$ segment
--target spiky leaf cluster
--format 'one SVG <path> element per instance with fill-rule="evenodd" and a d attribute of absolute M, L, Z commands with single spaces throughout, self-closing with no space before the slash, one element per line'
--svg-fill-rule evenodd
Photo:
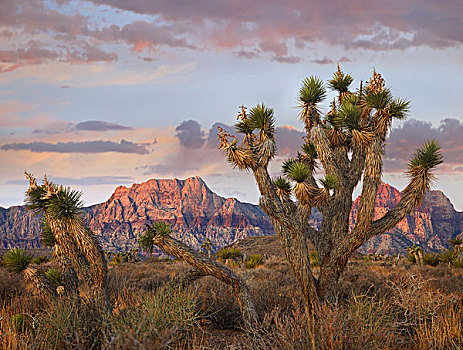
<path fill-rule="evenodd" d="M 41 242 L 40 240 L 41 245 L 45 246 L 46 247 L 53 247 L 56 243 L 55 237 L 53 233 L 49 224 L 45 218 L 46 217 L 42 217 L 41 222 L 42 229 L 41 236 Z"/>
<path fill-rule="evenodd" d="M 305 164 L 299 161 L 293 161 L 287 168 L 287 177 L 294 181 L 298 183 L 302 183 L 306 181 L 312 173 L 309 167 Z"/>
<path fill-rule="evenodd" d="M 259 130 L 260 137 L 260 141 L 263 141 L 264 137 L 273 140 L 275 131 L 275 123 L 274 110 L 268 107 L 263 103 L 258 105 L 250 110 L 246 124 L 253 130 Z"/>
<path fill-rule="evenodd" d="M 291 183 L 283 177 L 280 176 L 276 178 L 273 181 L 274 186 L 276 187 L 277 193 L 280 197 L 289 197 L 289 196 L 291 192 Z"/>
<path fill-rule="evenodd" d="M 142 250 L 147 252 L 152 253 L 154 248 L 154 241 L 153 243 L 154 236 L 154 232 L 151 227 L 147 224 L 147 229 L 139 236 L 139 240 L 138 241 L 139 245 Z"/>
<path fill-rule="evenodd" d="M 72 190 L 68 187 L 61 187 L 60 185 L 59 189 L 55 195 L 51 196 L 46 204 L 46 210 L 47 214 L 50 218 L 57 219 L 75 219 L 79 216 L 81 212 L 83 207 L 83 203 L 81 199 L 82 194 L 83 193 L 75 190 Z"/>
<path fill-rule="evenodd" d="M 330 174 L 326 174 L 325 177 L 319 180 L 322 186 L 328 191 L 333 190 L 338 187 L 338 181 L 336 177 L 336 176 Z"/>
<path fill-rule="evenodd" d="M 436 140 L 426 140 L 423 144 L 413 155 L 409 161 L 407 167 L 407 173 L 413 176 L 417 170 L 424 169 L 422 170 L 428 171 L 435 167 L 443 162 L 443 157 L 440 151 L 440 147 Z"/>
<path fill-rule="evenodd" d="M 313 76 L 305 78 L 302 82 L 302 86 L 299 91 L 298 99 L 301 104 L 305 106 L 313 106 L 323 101 L 326 97 L 326 90 L 323 82 L 320 78 Z"/>
<path fill-rule="evenodd" d="M 8 251 L 3 257 L 2 261 L 4 266 L 10 271 L 15 273 L 19 273 L 26 269 L 29 265 L 33 257 L 24 250 L 15 248 Z"/>
<path fill-rule="evenodd" d="M 51 268 L 45 272 L 45 275 L 46 277 L 55 288 L 62 285 L 61 276 L 60 272 L 55 268 Z"/>
<path fill-rule="evenodd" d="M 349 91 L 349 88 L 352 83 L 354 79 L 349 74 L 345 74 L 340 68 L 338 64 L 338 69 L 336 73 L 335 72 L 332 79 L 328 81 L 328 86 L 330 89 L 338 91 L 340 93 L 345 93 Z"/>

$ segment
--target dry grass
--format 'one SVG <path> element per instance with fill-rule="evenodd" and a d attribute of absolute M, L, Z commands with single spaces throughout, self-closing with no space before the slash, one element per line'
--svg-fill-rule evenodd
<path fill-rule="evenodd" d="M 325 306 L 319 318 L 311 318 L 308 327 L 296 281 L 286 263 L 282 259 L 268 258 L 263 265 L 253 269 L 235 268 L 248 282 L 261 322 L 255 330 L 244 330 L 236 299 L 228 288 L 211 277 L 204 278 L 183 290 L 166 287 L 174 276 L 189 267 L 180 262 L 164 262 L 157 259 L 141 263 L 122 263 L 109 269 L 110 290 L 114 311 L 112 316 L 102 320 L 94 315 L 92 309 L 76 305 L 68 300 L 60 299 L 53 305 L 48 305 L 25 286 L 21 278 L 0 268 L 0 349 L 51 349 L 55 348 L 108 349 L 282 349 L 458 349 L 463 347 L 463 311 L 461 301 L 463 286 L 463 270 L 446 267 L 386 267 L 378 265 L 367 266 L 362 262 L 351 263 L 340 283 L 338 304 L 333 307 Z M 25 325 L 23 331 L 13 330 L 11 320 L 12 315 L 24 314 Z"/>

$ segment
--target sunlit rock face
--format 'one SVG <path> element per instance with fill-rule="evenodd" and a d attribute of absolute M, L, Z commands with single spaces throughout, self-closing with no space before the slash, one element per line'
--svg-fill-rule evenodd
<path fill-rule="evenodd" d="M 173 236 L 198 249 L 205 239 L 209 237 L 214 250 L 245 237 L 259 235 L 268 235 L 274 233 L 271 222 L 258 206 L 241 202 L 234 198 L 224 198 L 212 192 L 201 178 L 194 177 L 184 180 L 173 179 L 159 180 L 155 179 L 128 187 L 119 186 L 106 202 L 85 208 L 83 214 L 84 219 L 97 235 L 105 250 L 126 250 L 137 247 L 138 235 L 145 230 L 147 224 L 161 220 L 169 222 L 173 229 Z M 403 220 L 390 232 L 372 239 L 360 248 L 361 253 L 376 252 L 391 253 L 404 252 L 407 247 L 415 243 L 427 249 L 438 250 L 447 245 L 449 239 L 454 237 L 462 231 L 463 214 L 456 211 L 447 197 L 441 191 L 431 191 L 426 194 L 423 204 Z M 0 248 L 40 248 L 40 220 L 27 211 L 24 206 L 17 206 L 6 209 L 0 207 Z M 375 213 L 375 219 L 380 217 L 399 202 L 401 195 L 399 191 L 390 185 L 382 183 L 378 192 Z M 351 229 L 356 222 L 359 199 L 354 201 L 350 219 Z M 322 217 L 320 213 L 314 211 L 309 223 L 315 227 L 320 227 Z"/>
<path fill-rule="evenodd" d="M 457 212 L 448 198 L 440 191 L 428 191 L 425 196 L 422 205 L 400 222 L 395 228 L 384 234 L 373 238 L 361 247 L 360 251 L 364 253 L 378 252 L 389 253 L 404 252 L 407 247 L 414 244 L 419 245 L 426 249 L 433 250 L 438 250 L 448 246 L 448 240 L 462 232 L 462 213 Z M 400 201 L 401 193 L 393 187 L 383 182 L 380 186 L 377 196 L 374 218 L 377 219 L 383 216 L 389 209 L 394 207 Z M 350 223 L 351 227 L 356 223 L 359 201 L 359 197 L 354 202 L 350 218 Z"/>

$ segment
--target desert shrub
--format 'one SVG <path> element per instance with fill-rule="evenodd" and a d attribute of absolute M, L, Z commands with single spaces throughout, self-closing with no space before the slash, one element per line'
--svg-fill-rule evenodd
<path fill-rule="evenodd" d="M 417 262 L 416 257 L 416 255 L 411 253 L 407 253 L 406 258 L 408 261 L 414 264 L 418 263 Z"/>
<path fill-rule="evenodd" d="M 59 271 L 55 268 L 51 268 L 45 272 L 45 275 L 46 277 L 55 288 L 61 285 L 62 285 L 61 280 L 61 276 Z"/>
<path fill-rule="evenodd" d="M 16 273 L 20 272 L 27 268 L 30 263 L 32 259 L 32 256 L 28 254 L 25 250 L 15 248 L 10 250 L 4 255 L 2 260 L 5 267 L 9 270 Z"/>
<path fill-rule="evenodd" d="M 228 247 L 220 249 L 216 254 L 215 254 L 219 260 L 224 261 L 228 259 L 230 259 L 241 258 L 242 256 L 240 249 L 232 247 Z"/>
<path fill-rule="evenodd" d="M 40 265 L 46 263 L 50 261 L 49 257 L 45 255 L 43 256 L 41 256 L 33 258 L 31 261 L 32 264 Z"/>
<path fill-rule="evenodd" d="M 324 316 L 316 320 L 313 316 L 309 320 L 309 327 L 307 327 L 307 320 L 301 305 L 296 304 L 290 313 L 282 313 L 278 308 L 267 314 L 256 328 L 252 330 L 248 330 L 242 339 L 234 344 L 238 349 L 279 349 L 283 350 L 328 349 L 383 349 L 394 346 L 394 315 L 390 307 L 382 302 L 377 302 L 370 298 L 363 296 L 353 296 L 347 305 L 331 307 L 324 305 L 321 311 Z"/>
<path fill-rule="evenodd" d="M 456 237 L 453 239 L 449 239 L 448 241 L 452 246 L 456 246 L 459 245 L 463 243 L 463 241 L 460 237 Z"/>
<path fill-rule="evenodd" d="M 226 262 L 225 262 L 228 267 L 233 268 L 239 267 L 241 265 L 240 261 L 233 259 L 227 259 Z"/>
<path fill-rule="evenodd" d="M 4 268 L 0 267 L 0 305 L 2 301 L 9 301 L 15 296 L 23 293 L 25 288 L 23 280 L 20 275 L 10 273 Z"/>
<path fill-rule="evenodd" d="M 463 268 L 463 257 L 458 255 L 457 255 L 453 261 L 451 263 L 453 267 L 458 268 Z"/>
<path fill-rule="evenodd" d="M 171 287 L 164 287 L 155 292 L 143 293 L 138 294 L 129 304 L 129 306 L 121 310 L 111 319 L 111 328 L 106 335 L 106 339 L 112 339 L 111 346 L 115 348 L 129 349 L 142 346 L 144 348 L 161 348 L 161 344 L 167 345 L 172 339 L 180 337 L 181 333 L 187 331 L 195 325 L 200 317 L 196 306 L 197 302 L 196 293 L 193 289 L 182 289 Z"/>
<path fill-rule="evenodd" d="M 435 253 L 428 252 L 423 254 L 423 261 L 424 265 L 432 266 L 434 267 L 438 265 L 439 263 L 439 254 Z"/>
<path fill-rule="evenodd" d="M 458 254 L 453 250 L 449 249 L 445 249 L 439 253 L 439 260 L 444 263 L 449 265 L 449 267 L 456 258 L 457 258 Z"/>
<path fill-rule="evenodd" d="M 245 262 L 245 267 L 249 269 L 252 269 L 264 263 L 264 258 L 259 254 L 252 254 L 248 256 Z"/>
<path fill-rule="evenodd" d="M 319 260 L 318 253 L 317 251 L 313 251 L 309 253 L 310 261 L 311 266 L 314 267 L 318 267 L 319 265 Z"/>
<path fill-rule="evenodd" d="M 463 313 L 461 307 L 450 306 L 442 310 L 442 312 L 430 320 L 424 321 L 417 326 L 419 330 L 414 337 L 413 340 L 416 349 L 422 350 L 429 349 L 463 349 Z"/>

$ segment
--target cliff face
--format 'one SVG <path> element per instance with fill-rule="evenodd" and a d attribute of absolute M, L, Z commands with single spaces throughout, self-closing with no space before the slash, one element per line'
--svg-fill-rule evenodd
<path fill-rule="evenodd" d="M 409 246 L 414 244 L 419 245 L 426 249 L 437 250 L 447 247 L 449 239 L 454 237 L 462 232 L 462 213 L 457 212 L 448 198 L 440 191 L 428 191 L 425 196 L 422 205 L 416 209 L 413 213 L 405 218 L 393 229 L 387 233 L 373 238 L 360 248 L 360 252 L 364 253 L 377 252 L 389 253 L 402 252 Z M 394 207 L 400 201 L 401 193 L 396 189 L 388 184 L 382 183 L 379 189 L 376 201 L 376 205 L 374 219 L 382 217 L 389 209 Z M 359 197 L 354 201 L 350 219 L 351 228 L 356 223 L 359 201 Z"/>
<path fill-rule="evenodd" d="M 165 220 L 173 226 L 173 236 L 196 248 L 208 237 L 211 241 L 214 249 L 229 244 L 238 239 L 255 235 L 267 235 L 273 233 L 273 227 L 268 219 L 258 206 L 240 202 L 233 198 L 224 198 L 213 193 L 199 176 L 183 180 L 152 180 L 139 184 L 135 184 L 129 188 L 119 186 L 107 201 L 84 209 L 83 218 L 98 236 L 104 248 L 112 250 L 126 250 L 137 246 L 137 237 L 152 221 Z M 23 206 L 0 210 L 0 248 L 16 247 L 31 248 L 39 247 L 40 220 L 27 212 Z"/>
<path fill-rule="evenodd" d="M 250 236 L 274 234 L 273 228 L 269 220 L 258 206 L 240 202 L 233 198 L 224 198 L 213 193 L 199 176 L 183 180 L 152 180 L 139 184 L 135 184 L 128 188 L 120 186 L 106 202 L 85 208 L 83 214 L 84 219 L 98 236 L 104 248 L 112 250 L 126 250 L 137 246 L 137 236 L 145 230 L 145 225 L 154 221 L 163 220 L 168 221 L 173 226 L 173 236 L 198 249 L 206 238 L 210 239 L 214 249 L 230 244 L 236 240 Z M 447 241 L 463 231 L 463 214 L 456 211 L 446 196 L 441 191 L 430 191 L 426 195 L 422 206 L 402 221 L 390 232 L 372 239 L 360 248 L 361 253 L 376 252 L 392 253 L 401 252 L 414 243 L 428 249 L 440 249 L 447 245 Z M 24 206 L 16 206 L 8 209 L 0 208 L 0 248 L 20 247 L 25 248 L 36 248 L 40 246 L 40 220 L 25 210 Z M 401 197 L 400 192 L 391 186 L 383 183 L 379 189 L 376 203 L 375 218 L 379 218 L 398 203 Z M 356 223 L 359 199 L 354 202 L 350 217 L 351 227 Z M 312 226 L 320 227 L 322 216 L 317 212 L 312 215 L 310 222 Z"/>

